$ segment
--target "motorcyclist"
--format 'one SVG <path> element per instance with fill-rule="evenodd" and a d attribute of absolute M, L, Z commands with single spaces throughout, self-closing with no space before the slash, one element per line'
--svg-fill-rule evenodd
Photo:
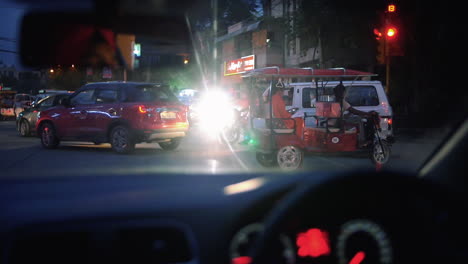
<path fill-rule="evenodd" d="M 370 143 L 367 139 L 362 118 L 370 119 L 371 122 L 374 122 L 379 117 L 377 112 L 373 111 L 365 112 L 366 111 L 361 111 L 351 106 L 346 100 L 345 96 L 346 88 L 341 81 L 334 89 L 335 101 L 340 103 L 343 121 L 346 123 L 354 124 L 359 126 L 359 143 L 360 147 L 365 147 Z M 374 125 L 369 128 L 373 131 L 368 133 L 373 133 Z"/>

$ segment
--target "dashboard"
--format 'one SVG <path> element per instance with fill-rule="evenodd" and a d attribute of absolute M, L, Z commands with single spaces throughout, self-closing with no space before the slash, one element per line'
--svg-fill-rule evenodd
<path fill-rule="evenodd" d="M 222 177 L 183 175 L 152 176 L 84 177 L 46 181 L 26 181 L 16 180 L 4 181 L 0 186 L 0 227 L 1 263 L 26 263 L 32 260 L 47 263 L 226 263 L 237 264 L 264 263 L 345 263 L 349 264 L 372 263 L 417 263 L 428 262 L 457 263 L 468 258 L 466 251 L 466 222 L 461 205 L 453 194 L 412 176 L 390 175 L 367 173 L 340 175 L 317 173 L 313 179 L 308 174 L 280 175 L 226 175 Z"/>
<path fill-rule="evenodd" d="M 393 263 L 393 249 L 388 235 L 381 226 L 367 219 L 356 219 L 343 224 L 339 230 L 315 227 L 307 228 L 297 228 L 301 231 L 285 231 L 277 236 L 275 241 L 274 250 L 271 249 L 269 258 L 275 259 L 279 263 L 291 264 L 298 263 L 348 263 L 352 264 L 365 263 Z M 264 225 L 260 223 L 253 223 L 239 230 L 233 238 L 230 247 L 230 256 L 233 264 L 247 264 L 252 262 L 249 251 L 254 245 L 255 238 L 265 229 Z"/>

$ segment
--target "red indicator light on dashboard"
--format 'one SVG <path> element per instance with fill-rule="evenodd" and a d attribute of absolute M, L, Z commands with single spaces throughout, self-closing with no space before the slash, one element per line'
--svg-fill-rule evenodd
<path fill-rule="evenodd" d="M 231 264 L 250 264 L 252 261 L 251 257 L 245 256 L 242 256 L 234 258 L 231 260 Z"/>
<path fill-rule="evenodd" d="M 299 233 L 297 237 L 296 243 L 298 247 L 298 255 L 302 257 L 310 256 L 311 257 L 317 257 L 325 255 L 329 255 L 331 251 L 328 237 L 328 233 L 317 228 L 313 228 L 303 233 Z"/>

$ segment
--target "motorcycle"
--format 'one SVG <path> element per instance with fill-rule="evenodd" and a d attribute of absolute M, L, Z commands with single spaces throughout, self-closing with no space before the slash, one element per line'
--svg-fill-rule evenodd
<path fill-rule="evenodd" d="M 249 109 L 247 108 L 238 110 L 233 108 L 233 117 L 232 122 L 229 122 L 222 130 L 222 137 L 227 143 L 232 144 L 238 142 L 242 135 L 246 135 L 249 122 Z"/>

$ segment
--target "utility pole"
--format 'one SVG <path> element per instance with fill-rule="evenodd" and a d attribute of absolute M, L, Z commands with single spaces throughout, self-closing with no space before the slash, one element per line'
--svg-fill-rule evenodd
<path fill-rule="evenodd" d="M 386 94 L 388 94 L 390 90 L 390 66 L 391 62 L 390 55 L 389 49 L 390 51 L 388 40 L 388 31 L 386 35 L 385 33 L 384 42 L 385 57 L 386 73 L 386 83 L 385 90 Z M 387 26 L 386 27 L 387 29 Z"/>

